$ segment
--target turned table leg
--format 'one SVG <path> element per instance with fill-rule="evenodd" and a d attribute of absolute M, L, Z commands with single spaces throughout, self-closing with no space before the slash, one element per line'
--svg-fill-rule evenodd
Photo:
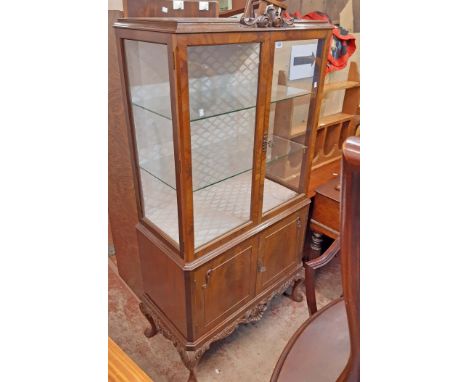
<path fill-rule="evenodd" d="M 310 246 L 312 258 L 318 257 L 321 255 L 322 249 L 323 238 L 323 234 L 319 233 L 320 232 L 313 231 L 312 233 Z"/>

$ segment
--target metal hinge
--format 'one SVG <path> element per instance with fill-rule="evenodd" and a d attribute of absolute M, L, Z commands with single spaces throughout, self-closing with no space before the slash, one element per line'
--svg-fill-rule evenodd
<path fill-rule="evenodd" d="M 267 151 L 267 148 L 269 144 L 268 137 L 266 134 L 263 138 L 262 145 L 262 151 L 265 152 Z"/>

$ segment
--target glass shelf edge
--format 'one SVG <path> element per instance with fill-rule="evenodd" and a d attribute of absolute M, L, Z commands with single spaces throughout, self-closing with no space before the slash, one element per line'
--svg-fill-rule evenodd
<path fill-rule="evenodd" d="M 202 117 L 191 118 L 189 122 L 195 122 L 224 115 L 238 112 L 252 109 L 258 106 L 255 104 L 244 107 L 219 113 L 207 115 Z M 272 99 L 269 104 L 274 104 L 281 101 L 284 101 L 310 95 L 312 95 L 312 91 L 303 90 L 304 92 L 294 95 L 292 95 L 276 99 Z M 132 100 L 132 105 L 140 108 L 144 110 L 155 114 L 170 121 L 172 121 L 171 117 L 141 105 L 133 101 Z M 290 87 L 296 89 L 298 88 Z"/>
<path fill-rule="evenodd" d="M 176 191 L 176 188 L 172 186 L 165 181 L 160 178 L 152 173 L 152 172 L 147 169 L 141 164 L 139 166 L 140 170 L 144 170 L 143 171 L 151 176 L 162 183 L 170 188 L 175 191 Z"/>
<path fill-rule="evenodd" d="M 270 159 L 266 158 L 265 161 L 266 166 L 271 165 L 293 154 L 295 154 L 302 150 L 304 154 L 308 146 L 306 146 L 291 140 L 278 136 L 273 136 L 271 139 L 274 141 L 278 141 L 283 142 L 287 144 L 292 144 L 292 149 L 288 152 Z M 193 192 L 197 192 L 215 185 L 239 175 L 243 174 L 247 172 L 252 171 L 252 168 L 248 168 L 236 172 L 219 180 L 197 188 L 192 190 Z M 167 182 L 162 179 L 146 168 L 144 164 L 140 163 L 139 168 L 154 178 L 173 190 L 176 191 L 176 187 L 171 185 Z"/>

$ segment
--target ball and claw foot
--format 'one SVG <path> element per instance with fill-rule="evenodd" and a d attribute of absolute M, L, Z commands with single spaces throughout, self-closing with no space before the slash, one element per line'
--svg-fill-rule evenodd
<path fill-rule="evenodd" d="M 295 282 L 292 288 L 291 296 L 290 296 L 293 301 L 298 302 L 302 302 L 304 298 L 302 293 L 301 292 L 299 287 L 302 283 L 305 280 L 301 279 Z"/>
<path fill-rule="evenodd" d="M 157 328 L 152 325 L 149 327 L 145 328 L 144 333 L 144 335 L 148 338 L 154 337 L 158 332 Z"/>
<path fill-rule="evenodd" d="M 197 351 L 186 351 L 178 347 L 178 351 L 184 364 L 189 371 L 189 376 L 187 382 L 197 382 L 196 372 L 196 368 L 202 356 L 207 349 L 201 349 Z"/>
<path fill-rule="evenodd" d="M 287 296 L 296 302 L 302 302 L 304 298 L 302 293 L 301 292 L 299 287 L 302 283 L 304 280 L 302 279 L 298 279 L 300 280 L 295 281 L 290 294 L 286 291 L 283 293 L 286 297 Z"/>
<path fill-rule="evenodd" d="M 188 378 L 187 382 L 196 382 L 198 381 L 196 377 L 195 371 L 194 370 L 190 370 L 189 378 Z"/>

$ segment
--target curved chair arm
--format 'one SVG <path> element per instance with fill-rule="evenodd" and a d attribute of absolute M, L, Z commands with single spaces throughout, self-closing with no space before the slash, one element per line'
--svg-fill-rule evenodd
<path fill-rule="evenodd" d="M 316 298 L 315 293 L 315 270 L 324 266 L 330 262 L 340 251 L 340 238 L 338 237 L 331 245 L 324 254 L 323 254 L 317 258 L 308 261 L 304 263 L 305 273 L 305 278 L 306 298 L 309 311 L 310 315 L 314 314 L 317 310 Z"/>
<path fill-rule="evenodd" d="M 340 250 L 340 238 L 338 237 L 322 255 L 306 262 L 305 263 L 304 265 L 306 269 L 308 268 L 317 269 L 322 267 L 329 263 L 336 255 Z"/>

